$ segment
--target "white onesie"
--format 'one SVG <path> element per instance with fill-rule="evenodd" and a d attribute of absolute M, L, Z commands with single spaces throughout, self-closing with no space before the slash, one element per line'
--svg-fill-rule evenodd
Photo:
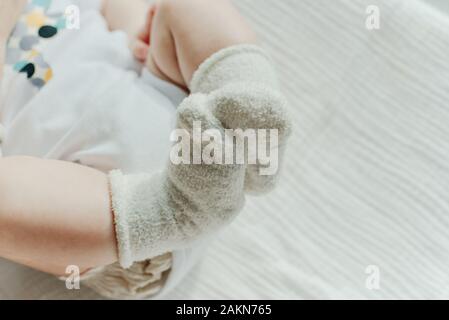
<path fill-rule="evenodd" d="M 55 1 L 31 0 L 9 43 L 0 100 L 0 150 L 4 156 L 24 155 L 69 161 L 92 167 L 105 172 L 119 168 L 126 173 L 146 172 L 150 174 L 164 169 L 168 160 L 170 145 L 169 136 L 175 125 L 176 108 L 186 96 L 185 92 L 173 85 L 158 79 L 144 69 L 139 77 L 141 67 L 136 63 L 128 47 L 127 38 L 123 32 L 110 32 L 99 10 L 100 0 L 59 0 Z M 171 270 L 163 291 L 167 291 L 177 283 L 193 264 L 195 254 L 191 249 L 173 253 Z M 80 28 L 67 28 L 64 14 L 69 5 L 76 5 L 80 10 Z"/>

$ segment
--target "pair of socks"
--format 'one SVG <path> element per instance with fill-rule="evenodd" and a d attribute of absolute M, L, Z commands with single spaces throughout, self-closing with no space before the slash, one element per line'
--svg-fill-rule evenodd
<path fill-rule="evenodd" d="M 236 217 L 243 207 L 246 194 L 262 194 L 271 190 L 275 185 L 279 175 L 278 171 L 269 175 L 260 174 L 266 167 L 267 163 L 221 164 L 174 164 L 170 162 L 165 171 L 154 175 L 146 174 L 124 175 L 119 169 L 109 174 L 110 186 L 115 222 L 121 272 L 117 272 L 118 264 L 113 268 L 108 267 L 96 272 L 97 277 L 116 280 L 94 286 L 101 293 L 111 297 L 111 292 L 123 292 L 119 288 L 127 287 L 126 273 L 132 272 L 134 280 L 140 275 L 136 268 L 127 270 L 152 258 L 187 248 L 203 238 L 218 231 L 230 223 Z M 291 128 L 284 106 L 286 102 L 281 94 L 276 74 L 270 59 L 261 48 L 251 45 L 240 45 L 221 50 L 205 61 L 195 73 L 190 86 L 191 94 L 178 108 L 177 117 L 177 128 L 194 136 L 194 123 L 201 123 L 202 132 L 212 129 L 226 136 L 226 129 L 252 129 L 277 130 L 277 141 L 268 139 L 266 143 L 271 152 L 278 154 L 280 163 Z M 143 285 L 148 277 L 142 268 L 141 278 Z M 120 294 L 114 297 L 125 297 L 129 295 Z M 111 277 L 118 274 L 122 277 Z"/>

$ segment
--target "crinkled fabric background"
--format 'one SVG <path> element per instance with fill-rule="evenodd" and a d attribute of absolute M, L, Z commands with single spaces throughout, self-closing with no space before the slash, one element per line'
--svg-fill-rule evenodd
<path fill-rule="evenodd" d="M 264 199 L 250 199 L 242 216 L 212 244 L 203 261 L 175 292 L 166 298 L 203 298 L 273 298 L 278 299 L 301 298 L 449 298 L 449 276 L 447 272 L 449 239 L 449 111 L 447 107 L 449 70 L 449 17 L 441 12 L 449 6 L 446 1 L 433 0 L 439 9 L 434 9 L 417 0 L 236 0 L 238 5 L 254 24 L 279 67 L 285 91 L 291 103 L 291 115 L 297 130 L 292 139 L 282 182 L 278 190 Z M 86 287 L 71 291 L 55 278 L 3 260 L 0 264 L 0 299 L 14 298 L 54 299 L 99 298 Z M 368 5 L 378 5 L 381 11 L 381 30 L 369 32 L 365 27 L 365 10 Z M 367 266 L 377 266 L 380 271 L 380 291 L 366 288 Z"/>

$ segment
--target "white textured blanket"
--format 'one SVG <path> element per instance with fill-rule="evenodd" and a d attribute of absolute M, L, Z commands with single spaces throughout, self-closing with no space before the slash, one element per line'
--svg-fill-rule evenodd
<path fill-rule="evenodd" d="M 277 191 L 263 199 L 250 199 L 244 213 L 211 247 L 208 254 L 188 279 L 168 298 L 449 298 L 449 64 L 449 17 L 415 0 L 237 0 L 238 5 L 253 22 L 280 68 L 285 91 L 292 105 L 291 117 L 296 127 L 291 141 L 283 178 Z M 56 279 L 5 261 L 0 261 L 0 298 L 96 298 L 90 290 L 69 291 Z M 377 5 L 380 10 L 380 30 L 369 31 L 365 25 L 368 5 Z M 380 271 L 380 290 L 372 290 L 365 285 L 370 272 Z"/>

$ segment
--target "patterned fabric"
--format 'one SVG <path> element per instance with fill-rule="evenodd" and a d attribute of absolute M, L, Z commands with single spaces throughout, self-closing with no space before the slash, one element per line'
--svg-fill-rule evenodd
<path fill-rule="evenodd" d="M 53 74 L 52 69 L 45 59 L 41 52 L 42 48 L 47 40 L 56 36 L 60 31 L 66 27 L 66 18 L 64 13 L 48 13 L 53 0 L 30 0 L 15 28 L 11 36 L 7 47 L 6 64 L 12 67 L 15 71 L 26 74 L 31 83 L 36 87 L 40 89 L 51 80 Z"/>

